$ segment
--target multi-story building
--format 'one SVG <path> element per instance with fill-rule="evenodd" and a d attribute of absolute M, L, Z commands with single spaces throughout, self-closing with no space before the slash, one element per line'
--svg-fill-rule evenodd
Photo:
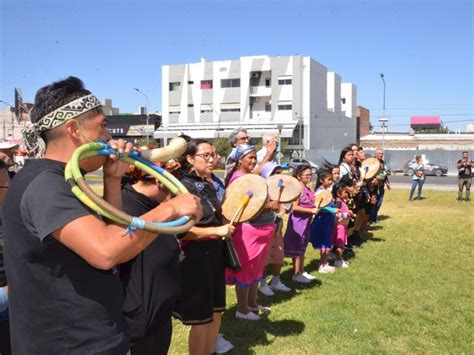
<path fill-rule="evenodd" d="M 258 56 L 242 57 L 238 60 L 232 60 L 208 62 L 203 57 L 199 63 L 162 66 L 162 125 L 154 134 L 154 138 L 167 140 L 181 133 L 197 138 L 210 138 L 227 137 L 232 130 L 241 126 L 246 128 L 251 137 L 258 138 L 266 131 L 278 131 L 281 137 L 288 139 L 289 149 L 298 152 L 303 149 L 307 157 L 314 158 L 325 156 L 325 151 L 335 151 L 356 140 L 356 116 L 357 96 L 355 84 L 342 83 L 340 76 L 309 57 L 296 55 L 281 57 Z"/>

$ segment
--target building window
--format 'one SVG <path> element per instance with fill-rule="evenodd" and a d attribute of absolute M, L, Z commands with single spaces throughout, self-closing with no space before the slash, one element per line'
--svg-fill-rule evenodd
<path fill-rule="evenodd" d="M 265 112 L 271 112 L 271 103 L 267 102 L 266 104 L 265 102 Z"/>
<path fill-rule="evenodd" d="M 169 112 L 170 115 L 178 115 L 182 112 L 178 111 L 172 111 L 174 112 Z"/>
<path fill-rule="evenodd" d="M 191 104 L 186 105 L 189 107 L 187 108 L 190 108 L 195 107 L 193 106 L 195 105 Z"/>
<path fill-rule="evenodd" d="M 279 85 L 291 85 L 292 83 L 292 79 L 279 79 L 278 82 Z"/>
<path fill-rule="evenodd" d="M 201 113 L 209 113 L 213 112 L 212 109 L 201 109 Z"/>
<path fill-rule="evenodd" d="M 279 104 L 278 106 L 278 110 L 281 111 L 292 110 L 292 105 L 290 104 Z"/>
<path fill-rule="evenodd" d="M 271 79 L 265 79 L 265 86 L 268 87 L 266 88 L 271 87 Z"/>
<path fill-rule="evenodd" d="M 194 81 L 189 81 L 187 82 L 189 86 L 190 85 L 194 84 Z"/>
<path fill-rule="evenodd" d="M 341 100 L 342 104 L 346 104 L 346 98 L 341 98 Z"/>
<path fill-rule="evenodd" d="M 240 87 L 240 79 L 222 79 L 221 82 L 221 88 L 233 88 Z"/>
<path fill-rule="evenodd" d="M 179 90 L 179 89 L 181 85 L 181 83 L 179 82 L 170 82 L 169 85 L 169 91 L 175 91 Z"/>
<path fill-rule="evenodd" d="M 240 112 L 240 108 L 224 108 L 220 110 L 222 111 L 220 112 Z"/>
<path fill-rule="evenodd" d="M 202 90 L 211 89 L 213 88 L 213 81 L 211 80 L 202 80 L 201 83 L 201 88 Z"/>

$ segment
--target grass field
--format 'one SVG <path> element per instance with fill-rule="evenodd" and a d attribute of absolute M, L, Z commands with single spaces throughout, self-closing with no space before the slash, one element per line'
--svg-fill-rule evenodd
<path fill-rule="evenodd" d="M 321 353 L 336 354 L 448 353 L 453 354 L 474 353 L 473 298 L 474 287 L 473 279 L 474 221 L 472 204 L 458 204 L 453 193 L 426 191 L 422 201 L 408 202 L 408 191 L 399 190 L 386 193 L 381 212 L 381 222 L 367 234 L 368 241 L 356 250 L 356 257 L 351 260 L 350 269 L 340 270 L 334 275 L 321 275 L 316 273 L 319 255 L 309 247 L 306 256 L 306 270 L 317 276 L 317 280 L 306 286 L 290 282 L 291 272 L 289 264 L 283 268 L 282 280 L 295 290 L 290 294 L 280 293 L 273 297 L 260 296 L 259 303 L 272 306 L 272 313 L 258 322 L 234 320 L 235 297 L 233 288 L 228 288 L 227 296 L 228 309 L 224 315 L 221 332 L 236 346 L 232 354 L 309 354 Z M 188 328 L 175 321 L 170 354 L 186 354 Z"/>

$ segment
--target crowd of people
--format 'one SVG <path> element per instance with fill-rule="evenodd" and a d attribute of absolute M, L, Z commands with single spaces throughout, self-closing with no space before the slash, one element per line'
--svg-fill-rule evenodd
<path fill-rule="evenodd" d="M 269 298 L 277 292 L 291 292 L 291 288 L 281 280 L 280 275 L 285 258 L 291 258 L 294 283 L 310 284 L 316 277 L 305 270 L 305 253 L 309 244 L 320 252 L 319 273 L 332 273 L 349 267 L 349 258 L 364 241 L 363 232 L 376 222 L 386 188 L 390 189 L 381 149 L 375 152 L 381 168 L 374 177 L 365 180 L 361 165 L 368 155 L 355 143 L 343 149 L 338 162 L 325 161 L 321 170 L 314 177 L 310 166 L 301 165 L 292 174 L 300 182 L 302 194 L 295 202 L 286 204 L 268 198 L 260 212 L 247 222 L 234 224 L 226 220 L 221 210 L 226 189 L 245 175 L 256 174 L 266 179 L 283 171 L 275 160 L 278 149 L 277 137 L 273 133 L 264 134 L 262 150 L 251 145 L 246 129 L 238 128 L 228 137 L 233 149 L 225 161 L 226 171 L 223 181 L 214 174 L 222 160 L 214 145 L 207 140 L 188 137 L 185 154 L 163 166 L 182 182 L 189 192 L 173 197 L 168 189 L 154 177 L 119 160 L 116 155 L 89 158 L 81 161 L 81 169 L 86 172 L 104 167 L 104 200 L 132 215 L 149 222 L 171 221 L 184 216 L 194 216 L 197 222 L 189 231 L 180 235 L 158 235 L 139 229 L 128 229 L 100 217 L 76 198 L 64 176 L 65 166 L 77 147 L 92 141 L 107 140 L 117 152 L 126 154 L 134 148 L 123 140 L 113 141 L 106 128 L 107 123 L 99 102 L 78 78 L 71 77 L 44 87 L 38 91 L 31 115 L 32 124 L 25 133 L 28 148 L 43 158 L 29 160 L 12 181 L 0 180 L 8 189 L 4 204 L 9 207 L 3 211 L 4 253 L 9 290 L 0 287 L 0 318 L 10 318 L 11 347 L 0 349 L 0 353 L 31 354 L 166 354 L 169 350 L 172 333 L 172 316 L 189 326 L 188 347 L 190 354 L 226 353 L 234 347 L 220 332 L 222 315 L 226 308 L 226 286 L 234 286 L 237 302 L 235 316 L 239 321 L 256 322 L 272 310 L 259 302 L 259 292 Z M 240 268 L 232 268 L 226 251 L 226 238 L 230 238 L 240 261 Z M 332 195 L 330 204 L 320 209 L 315 196 L 325 190 Z"/>

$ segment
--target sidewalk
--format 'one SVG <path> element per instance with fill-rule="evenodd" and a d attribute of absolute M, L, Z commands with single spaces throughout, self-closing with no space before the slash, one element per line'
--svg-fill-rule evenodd
<path fill-rule="evenodd" d="M 432 184 L 428 183 L 423 185 L 423 190 L 445 191 L 448 192 L 457 192 L 458 190 L 458 186 L 456 185 L 450 185 Z M 410 190 L 411 188 L 411 183 L 393 183 L 392 181 L 391 185 L 392 189 L 403 190 Z"/>

